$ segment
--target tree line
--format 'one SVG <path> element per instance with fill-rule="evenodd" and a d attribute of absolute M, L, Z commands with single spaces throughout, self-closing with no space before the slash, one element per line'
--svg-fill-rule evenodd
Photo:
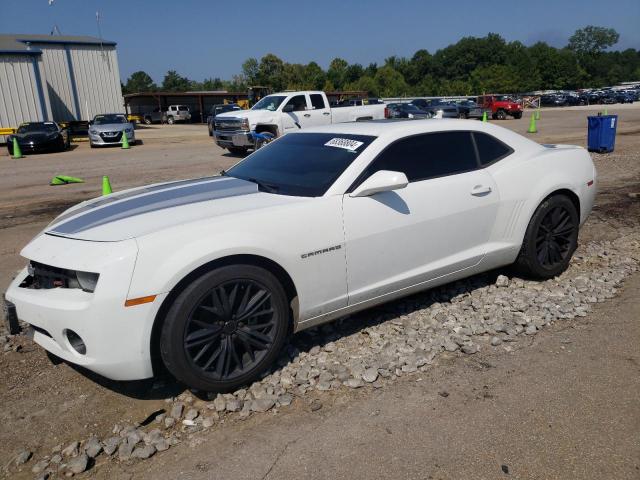
<path fill-rule="evenodd" d="M 619 41 L 619 34 L 613 29 L 594 26 L 589 26 L 575 31 L 564 48 L 556 48 L 541 41 L 527 47 L 519 41 L 508 42 L 498 34 L 490 33 L 484 37 L 464 37 L 456 43 L 432 53 L 424 49 L 416 51 L 411 58 L 392 56 L 386 59 L 383 64 L 371 63 L 366 66 L 339 58 L 333 59 L 326 71 L 313 61 L 307 64 L 289 63 L 272 54 L 268 54 L 259 59 L 249 58 L 242 65 L 242 72 L 231 79 L 209 78 L 201 82 L 193 81 L 173 70 L 167 72 L 161 85 L 156 85 L 148 74 L 143 71 L 134 72 L 123 86 L 123 93 L 150 91 L 185 91 L 208 90 L 245 91 L 252 85 L 265 85 L 276 91 L 314 89 L 329 91 L 342 90 L 367 91 L 371 96 L 382 97 L 408 96 L 469 95 L 485 92 L 504 93 L 518 93 L 551 89 L 573 89 L 614 85 L 623 81 L 640 80 L 640 51 L 632 48 L 621 51 L 608 51 Z"/>

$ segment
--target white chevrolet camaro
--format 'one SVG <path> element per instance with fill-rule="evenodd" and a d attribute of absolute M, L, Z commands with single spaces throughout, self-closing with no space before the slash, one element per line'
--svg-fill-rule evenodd
<path fill-rule="evenodd" d="M 252 381 L 273 364 L 288 334 L 406 295 L 498 267 L 515 264 L 524 275 L 544 279 L 564 272 L 577 245 L 578 229 L 591 211 L 595 195 L 596 170 L 587 151 L 577 146 L 538 144 L 509 130 L 491 124 L 457 119 L 352 123 L 308 129 L 286 135 L 249 156 L 220 176 L 153 185 L 116 193 L 79 204 L 60 215 L 20 252 L 30 262 L 6 291 L 8 317 L 14 326 L 18 318 L 28 323 L 34 340 L 54 355 L 115 380 L 149 379 L 162 364 L 178 379 L 194 389 L 226 392 Z"/>

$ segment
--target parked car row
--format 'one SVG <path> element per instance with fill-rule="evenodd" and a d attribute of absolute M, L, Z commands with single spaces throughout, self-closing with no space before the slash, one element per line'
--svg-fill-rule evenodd
<path fill-rule="evenodd" d="M 7 136 L 7 148 L 10 155 L 14 155 L 14 141 L 17 143 L 22 153 L 33 153 L 60 152 L 70 149 L 71 137 L 69 129 L 55 122 L 26 122 L 20 125 L 14 134 Z M 134 127 L 125 114 L 114 113 L 96 115 L 89 123 L 88 137 L 91 148 L 100 146 L 123 145 L 125 135 L 129 145 L 135 145 L 136 141 Z"/>
<path fill-rule="evenodd" d="M 555 106 L 559 107 L 568 106 L 598 104 L 632 103 L 636 101 L 640 100 L 640 89 L 617 90 L 610 89 L 583 91 L 582 92 L 564 91 L 541 95 L 541 106 Z"/>

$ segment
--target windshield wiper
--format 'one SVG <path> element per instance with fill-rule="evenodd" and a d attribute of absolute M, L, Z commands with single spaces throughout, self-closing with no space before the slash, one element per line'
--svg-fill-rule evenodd
<path fill-rule="evenodd" d="M 270 184 L 263 182 L 257 180 L 257 179 L 253 178 L 249 178 L 246 180 L 257 184 L 259 188 L 260 189 L 269 193 L 277 193 L 279 189 L 280 188 L 276 185 Z"/>

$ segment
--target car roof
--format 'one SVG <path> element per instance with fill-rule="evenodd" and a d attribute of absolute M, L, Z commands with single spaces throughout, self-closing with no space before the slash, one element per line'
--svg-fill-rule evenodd
<path fill-rule="evenodd" d="M 390 119 L 358 122 L 343 123 L 307 128 L 303 131 L 290 133 L 289 135 L 297 135 L 305 133 L 324 133 L 354 135 L 364 135 L 373 136 L 390 141 L 407 136 L 425 133 L 429 133 L 466 130 L 484 132 L 500 139 L 514 148 L 529 149 L 542 148 L 539 144 L 527 138 L 508 129 L 491 123 L 472 120 L 448 119 L 434 119 L 416 120 L 412 119 L 402 120 L 394 120 Z"/>

